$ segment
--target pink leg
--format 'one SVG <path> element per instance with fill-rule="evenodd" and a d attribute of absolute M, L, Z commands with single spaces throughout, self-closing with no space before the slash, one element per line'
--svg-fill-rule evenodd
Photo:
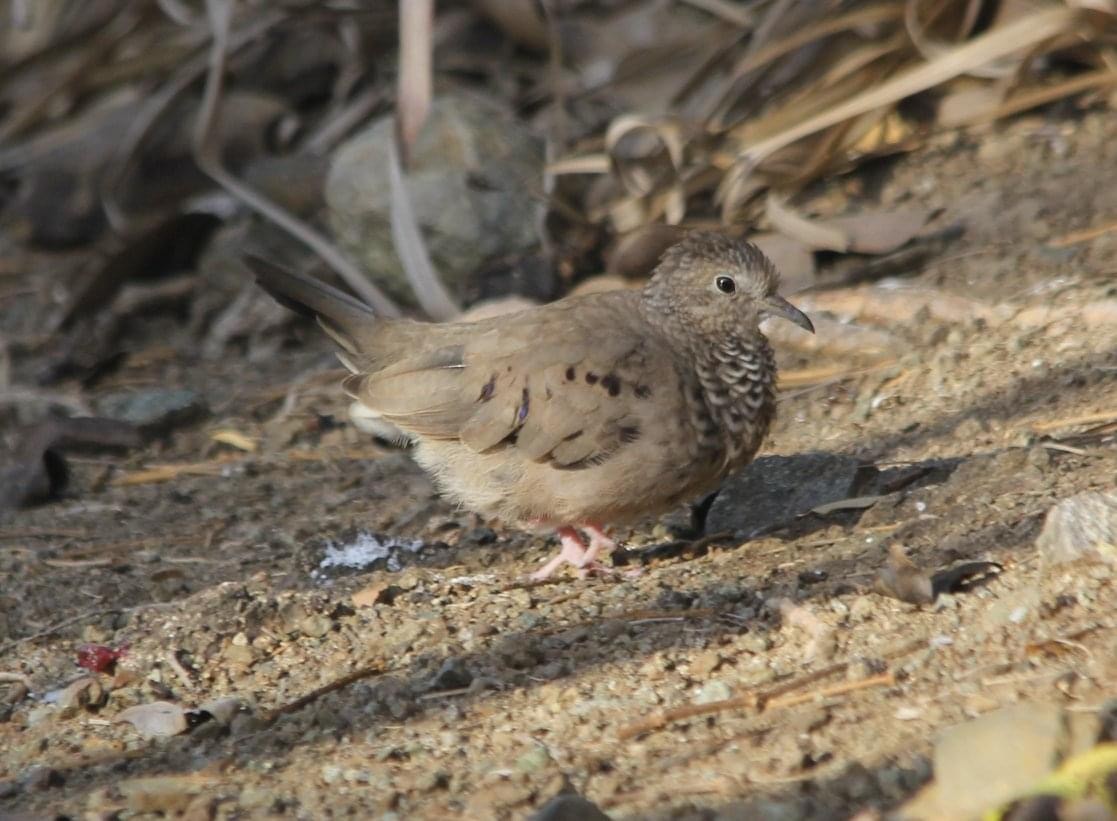
<path fill-rule="evenodd" d="M 591 523 L 586 523 L 583 530 L 590 535 L 590 543 L 581 560 L 579 567 L 606 570 L 596 560 L 599 555 L 607 555 L 617 548 L 616 542 L 606 535 L 599 525 Z"/>
<path fill-rule="evenodd" d="M 585 545 L 581 537 L 575 529 L 567 526 L 556 529 L 562 545 L 560 552 L 530 576 L 532 580 L 543 580 L 549 578 L 554 571 L 563 564 L 568 563 L 576 567 L 580 567 L 586 552 Z"/>

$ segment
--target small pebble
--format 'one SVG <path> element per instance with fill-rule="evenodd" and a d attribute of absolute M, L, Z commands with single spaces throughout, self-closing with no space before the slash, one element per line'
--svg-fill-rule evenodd
<path fill-rule="evenodd" d="M 732 697 L 732 689 L 725 681 L 715 680 L 706 683 L 700 688 L 694 698 L 694 703 L 699 704 L 707 704 L 725 700 Z"/>

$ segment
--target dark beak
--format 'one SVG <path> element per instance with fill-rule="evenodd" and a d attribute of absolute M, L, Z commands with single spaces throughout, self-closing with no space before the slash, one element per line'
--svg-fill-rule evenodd
<path fill-rule="evenodd" d="M 773 295 L 761 301 L 762 310 L 770 315 L 780 317 L 789 321 L 809 332 L 814 333 L 815 329 L 808 316 L 785 299 L 778 295 Z"/>

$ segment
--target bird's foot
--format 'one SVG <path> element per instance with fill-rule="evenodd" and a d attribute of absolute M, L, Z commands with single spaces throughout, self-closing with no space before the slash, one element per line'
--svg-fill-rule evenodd
<path fill-rule="evenodd" d="M 603 532 L 600 527 L 590 524 L 584 528 L 590 536 L 590 543 L 588 548 L 580 533 L 574 527 L 562 527 L 557 530 L 562 545 L 559 552 L 529 577 L 535 581 L 548 579 L 562 564 L 569 564 L 574 567 L 579 578 L 586 578 L 592 574 L 607 575 L 617 575 L 620 571 L 603 565 L 598 559 L 598 555 L 606 555 L 616 548 L 616 543 Z M 637 575 L 629 571 L 624 571 L 623 576 Z"/>
<path fill-rule="evenodd" d="M 579 533 L 573 527 L 563 527 L 556 530 L 560 538 L 561 547 L 560 551 L 529 577 L 533 580 L 538 581 L 548 579 L 560 567 L 564 564 L 569 564 L 577 568 L 581 567 L 586 553 L 586 547 Z"/>

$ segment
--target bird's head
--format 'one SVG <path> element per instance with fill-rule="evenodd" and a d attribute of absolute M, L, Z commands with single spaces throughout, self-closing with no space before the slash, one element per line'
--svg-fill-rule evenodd
<path fill-rule="evenodd" d="M 667 250 L 644 289 L 643 299 L 650 310 L 661 315 L 672 326 L 703 337 L 715 338 L 747 336 L 759 333 L 759 323 L 768 316 L 779 316 L 813 333 L 814 329 L 810 319 L 778 293 L 779 275 L 771 261 L 753 243 L 710 232 L 693 232 Z"/>

